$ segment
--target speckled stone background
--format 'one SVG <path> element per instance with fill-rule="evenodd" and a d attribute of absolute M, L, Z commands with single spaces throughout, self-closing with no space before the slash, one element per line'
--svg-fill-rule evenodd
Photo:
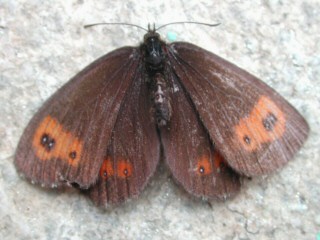
<path fill-rule="evenodd" d="M 232 0 L 218 1 L 163 1 L 159 0 L 119 1 L 54 0 L 49 1 L 31 0 L 0 0 L 0 239 L 235 239 L 320 239 L 320 137 L 320 66 L 320 2 L 316 0 L 305 0 L 301 1 L 283 0 L 236 1 Z M 157 173 L 140 197 L 121 206 L 103 211 L 97 208 L 84 196 L 73 190 L 45 190 L 30 184 L 19 178 L 13 164 L 14 151 L 24 128 L 39 106 L 57 89 L 76 73 L 95 59 L 116 48 L 126 45 L 137 45 L 142 39 L 144 32 L 135 28 L 114 26 L 97 27 L 83 30 L 83 25 L 102 21 L 113 22 L 125 21 L 146 27 L 148 22 L 160 24 L 179 20 L 221 22 L 220 27 L 212 28 L 190 25 L 176 25 L 160 30 L 164 37 L 168 31 L 176 31 L 179 40 L 189 41 L 216 53 L 255 74 L 276 89 L 304 115 L 311 127 L 310 137 L 296 157 L 283 169 L 269 176 L 244 181 L 242 190 L 236 198 L 223 203 L 214 202 L 208 203 L 193 199 L 174 183 L 167 169 L 162 164 Z"/>

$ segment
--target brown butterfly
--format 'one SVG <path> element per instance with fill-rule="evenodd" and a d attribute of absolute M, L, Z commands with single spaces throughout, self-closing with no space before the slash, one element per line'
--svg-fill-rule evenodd
<path fill-rule="evenodd" d="M 155 28 L 149 27 L 140 46 L 120 48 L 98 59 L 79 73 L 47 100 L 27 126 L 16 151 L 15 162 L 16 167 L 28 180 L 46 187 L 73 186 L 84 190 L 97 205 L 103 205 L 119 203 L 139 195 L 155 171 L 161 156 L 163 156 L 175 179 L 192 195 L 210 199 L 224 199 L 234 195 L 239 191 L 241 174 L 249 177 L 270 173 L 286 164 L 298 150 L 307 138 L 309 127 L 301 115 L 281 96 L 254 76 L 221 58 L 193 44 L 182 42 L 168 44 L 161 40 Z"/>

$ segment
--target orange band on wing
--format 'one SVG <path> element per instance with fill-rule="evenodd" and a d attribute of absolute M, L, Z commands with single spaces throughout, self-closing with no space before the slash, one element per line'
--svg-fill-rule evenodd
<path fill-rule="evenodd" d="M 215 169 L 220 169 L 223 165 L 223 159 L 221 155 L 219 154 L 217 153 L 219 152 L 215 152 L 214 155 L 214 165 Z"/>
<path fill-rule="evenodd" d="M 74 166 L 77 165 L 80 159 L 82 151 L 83 143 L 76 137 L 70 132 L 64 129 L 62 125 L 54 118 L 50 116 L 46 116 L 43 120 L 38 127 L 34 135 L 32 143 L 36 156 L 41 160 L 45 161 L 53 158 L 57 158 L 65 161 L 69 164 Z"/>
<path fill-rule="evenodd" d="M 106 158 L 108 159 L 105 159 L 100 169 L 100 176 L 104 179 L 106 179 L 114 175 L 113 163 L 112 162 L 110 158 Z"/>
<path fill-rule="evenodd" d="M 217 151 L 213 151 L 210 155 L 203 155 L 197 160 L 196 173 L 196 174 L 200 176 L 204 176 L 212 174 L 214 170 L 218 172 L 224 167 L 224 162 L 222 157 Z"/>
<path fill-rule="evenodd" d="M 132 176 L 133 172 L 133 168 L 132 163 L 124 159 L 120 159 L 118 160 L 114 163 L 109 156 L 104 161 L 100 169 L 100 175 L 103 179 L 107 180 L 110 177 L 116 175 L 116 177 L 118 177 L 124 179 L 129 177 Z M 116 169 L 114 169 L 114 164 L 115 166 Z"/>
<path fill-rule="evenodd" d="M 246 117 L 240 120 L 237 126 L 235 126 L 235 132 L 238 140 L 244 148 L 248 151 L 255 151 L 262 144 L 271 142 L 282 137 L 285 131 L 285 125 L 286 121 L 284 113 L 280 110 L 278 106 L 269 98 L 265 96 L 261 96 L 257 103 L 252 110 L 250 114 Z"/>
<path fill-rule="evenodd" d="M 117 176 L 121 178 L 126 178 L 131 176 L 133 172 L 133 168 L 132 164 L 129 161 L 123 160 L 122 159 L 117 162 Z"/>
<path fill-rule="evenodd" d="M 211 174 L 213 170 L 212 167 L 212 163 L 207 155 L 203 155 L 198 161 L 196 170 L 198 175 L 202 175 L 202 176 L 206 175 Z"/>

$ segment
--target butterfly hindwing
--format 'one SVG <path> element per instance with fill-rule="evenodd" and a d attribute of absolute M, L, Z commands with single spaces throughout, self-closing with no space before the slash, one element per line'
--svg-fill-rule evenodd
<path fill-rule="evenodd" d="M 103 206 L 120 203 L 139 195 L 155 171 L 161 155 L 163 156 L 175 179 L 191 194 L 198 197 L 213 199 L 225 199 L 234 195 L 240 190 L 240 175 L 252 176 L 269 173 L 282 166 L 291 159 L 307 138 L 309 127 L 301 115 L 285 100 L 276 92 L 254 76 L 221 58 L 197 46 L 182 42 L 167 44 L 162 40 L 156 30 L 149 27 L 140 46 L 117 49 L 95 61 L 73 78 L 46 101 L 27 126 L 16 149 L 15 162 L 17 170 L 29 180 L 47 187 L 55 187 L 67 184 L 80 189 L 90 197 L 96 205 Z"/>
<path fill-rule="evenodd" d="M 15 163 L 17 168 L 27 179 L 45 186 L 58 186 L 64 183 L 75 183 L 84 188 L 90 186 L 96 179 L 105 154 L 118 113 L 125 94 L 133 79 L 136 72 L 138 62 L 135 58 L 139 57 L 135 48 L 124 48 L 112 52 L 95 61 L 78 74 L 54 94 L 42 107 L 29 123 L 20 141 L 16 152 Z"/>
<path fill-rule="evenodd" d="M 205 127 L 218 150 L 230 166 L 239 173 L 249 176 L 259 175 L 271 172 L 285 164 L 297 151 L 306 139 L 309 131 L 308 125 L 301 115 L 285 100 L 272 89 L 255 77 L 234 65 L 207 51 L 189 43 L 172 43 L 169 48 L 169 59 L 177 76 L 187 91 Z"/>
<path fill-rule="evenodd" d="M 144 74 L 142 73 L 139 77 L 135 79 L 132 86 L 126 96 L 120 110 L 107 152 L 100 170 L 98 181 L 95 185 L 88 190 L 88 194 L 97 205 L 116 204 L 137 196 L 145 186 L 148 180 L 153 174 L 159 161 L 160 155 L 160 144 L 155 123 L 150 112 L 151 106 L 151 101 L 146 82 L 143 80 Z"/>
<path fill-rule="evenodd" d="M 215 148 L 210 140 L 209 136 L 198 117 L 190 99 L 188 97 L 184 90 L 176 79 L 172 77 L 174 91 L 171 95 L 172 113 L 172 117 L 167 126 L 161 128 L 161 137 L 163 145 L 165 160 L 175 179 L 190 193 L 198 197 L 214 199 L 224 199 L 234 195 L 240 190 L 240 184 L 238 174 L 231 169 Z"/>

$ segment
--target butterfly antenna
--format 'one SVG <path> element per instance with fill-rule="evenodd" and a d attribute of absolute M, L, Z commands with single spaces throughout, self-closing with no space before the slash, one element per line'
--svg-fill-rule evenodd
<path fill-rule="evenodd" d="M 212 24 L 208 23 L 199 22 L 189 21 L 183 21 L 181 22 L 173 22 L 165 24 L 157 28 L 156 31 L 169 25 L 180 24 L 195 24 L 202 25 L 206 26 L 213 27 L 220 25 L 221 23 Z"/>
<path fill-rule="evenodd" d="M 145 31 L 148 32 L 148 30 L 147 29 L 135 24 L 127 23 L 120 22 L 118 23 L 111 23 L 107 22 L 105 23 L 98 23 L 85 25 L 84 28 L 89 28 L 94 26 L 103 25 L 124 25 L 129 26 L 136 27 Z"/>

